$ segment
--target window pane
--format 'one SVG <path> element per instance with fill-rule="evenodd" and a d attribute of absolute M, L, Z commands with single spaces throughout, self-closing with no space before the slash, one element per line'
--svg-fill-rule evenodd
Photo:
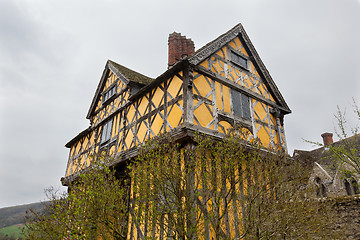
<path fill-rule="evenodd" d="M 106 123 L 104 125 L 102 131 L 101 139 L 101 143 L 103 143 L 109 140 L 111 137 L 112 125 L 113 121 L 112 119 L 110 120 Z"/>
<path fill-rule="evenodd" d="M 101 143 L 105 142 L 106 140 L 106 136 L 107 128 L 108 124 L 107 123 L 103 125 L 102 134 L 101 139 Z"/>
<path fill-rule="evenodd" d="M 231 61 L 232 61 L 237 64 L 244 68 L 247 68 L 247 59 L 246 59 L 239 55 L 234 52 L 231 51 Z"/>
<path fill-rule="evenodd" d="M 250 109 L 249 97 L 243 94 L 241 94 L 242 110 L 242 117 L 246 119 L 250 119 L 251 118 Z"/>
<path fill-rule="evenodd" d="M 240 116 L 246 119 L 251 119 L 250 108 L 250 101 L 249 97 L 233 89 L 231 89 L 231 96 L 233 112 L 234 115 Z"/>
<path fill-rule="evenodd" d="M 116 90 L 115 86 L 111 87 L 104 95 L 104 102 L 106 101 L 114 95 Z"/>
<path fill-rule="evenodd" d="M 238 91 L 231 89 L 231 95 L 233 108 L 233 112 L 235 115 L 242 116 L 241 101 L 240 93 Z"/>
<path fill-rule="evenodd" d="M 112 124 L 112 120 L 111 120 L 106 124 L 108 125 L 107 129 L 106 140 L 109 140 L 111 138 Z"/>

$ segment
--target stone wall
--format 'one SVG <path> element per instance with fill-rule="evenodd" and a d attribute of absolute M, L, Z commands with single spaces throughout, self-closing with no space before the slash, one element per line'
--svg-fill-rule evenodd
<path fill-rule="evenodd" d="M 336 223 L 333 230 L 340 232 L 344 237 L 344 239 L 360 239 L 360 197 L 344 197 L 342 198 L 333 198 L 329 201 L 334 201 L 334 210 L 336 213 L 337 218 Z"/>

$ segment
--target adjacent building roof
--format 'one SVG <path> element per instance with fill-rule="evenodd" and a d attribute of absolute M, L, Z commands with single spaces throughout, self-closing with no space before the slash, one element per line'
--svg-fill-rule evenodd
<path fill-rule="evenodd" d="M 335 177 L 337 171 L 339 166 L 340 161 L 331 149 L 342 148 L 349 152 L 351 148 L 357 149 L 357 153 L 360 153 L 360 133 L 351 137 L 332 143 L 328 146 L 323 146 L 319 148 L 310 151 L 300 150 L 294 150 L 293 156 L 294 158 L 303 162 L 307 164 L 314 165 L 316 161 L 331 177 Z"/>

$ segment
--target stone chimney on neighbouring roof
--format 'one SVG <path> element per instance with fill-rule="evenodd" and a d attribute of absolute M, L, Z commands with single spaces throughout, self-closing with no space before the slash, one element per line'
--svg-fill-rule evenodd
<path fill-rule="evenodd" d="M 321 134 L 321 135 L 323 139 L 323 143 L 325 147 L 326 147 L 333 143 L 333 134 L 331 133 L 326 132 L 326 133 Z"/>
<path fill-rule="evenodd" d="M 179 33 L 173 32 L 175 33 L 169 34 L 168 43 L 169 48 L 168 57 L 168 67 L 170 67 L 173 65 L 182 58 L 190 55 L 194 53 L 195 52 L 195 48 L 194 43 L 191 39 L 187 39 L 186 36 L 181 36 L 181 34 Z"/>

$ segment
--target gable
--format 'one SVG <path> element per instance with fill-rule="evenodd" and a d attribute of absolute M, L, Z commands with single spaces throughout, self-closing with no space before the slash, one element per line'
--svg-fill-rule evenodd
<path fill-rule="evenodd" d="M 86 118 L 93 120 L 91 121 L 95 124 L 99 122 L 117 109 L 124 105 L 130 96 L 134 94 L 138 91 L 143 87 L 153 81 L 153 79 L 136 72 L 112 61 L 108 60 L 93 99 L 89 110 Z"/>
<path fill-rule="evenodd" d="M 220 76 L 231 80 L 245 89 L 249 90 L 253 93 L 274 102 L 285 115 L 291 112 L 291 111 L 286 103 L 256 51 L 241 24 L 238 24 L 232 29 L 206 45 L 197 51 L 191 56 L 188 58 L 190 63 L 204 68 Z M 235 62 L 234 56 L 238 58 L 241 62 Z M 245 59 L 247 66 L 242 65 Z"/>

